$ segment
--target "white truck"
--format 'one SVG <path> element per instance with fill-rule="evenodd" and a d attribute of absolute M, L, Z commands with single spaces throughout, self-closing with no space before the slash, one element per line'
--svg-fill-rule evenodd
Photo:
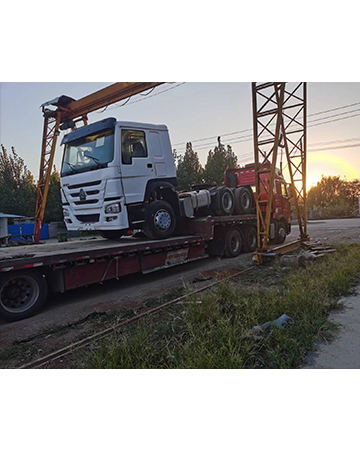
<path fill-rule="evenodd" d="M 68 230 L 97 230 L 107 239 L 118 239 L 130 230 L 142 230 L 150 239 L 168 239 L 174 232 L 177 219 L 181 217 L 191 218 L 201 215 L 200 209 L 204 211 L 202 215 L 231 215 L 234 209 L 234 194 L 228 187 L 211 187 L 178 194 L 175 189 L 177 185 L 176 173 L 168 130 L 166 126 L 141 123 L 120 122 L 113 118 L 106 119 L 80 128 L 65 135 L 62 141 L 64 152 L 61 173 L 61 189 L 64 219 Z"/>
<path fill-rule="evenodd" d="M 65 135 L 62 142 L 65 146 L 61 172 L 61 190 L 65 220 L 68 230 L 98 230 L 108 239 L 98 238 L 85 241 L 76 239 L 70 242 L 0 248 L 0 317 L 8 321 L 21 320 L 34 314 L 45 305 L 48 291 L 63 292 L 83 286 L 140 273 L 145 274 L 213 256 L 237 257 L 241 252 L 253 252 L 257 246 L 257 218 L 254 208 L 252 190 L 255 174 L 253 165 L 224 171 L 225 186 L 199 185 L 189 192 L 176 193 L 177 180 L 168 132 L 166 126 L 117 122 L 114 117 L 80 128 Z M 283 179 L 278 177 L 275 196 L 271 238 L 278 243 L 282 243 L 284 224 L 284 209 L 290 210 Z M 134 238 L 129 236 L 134 229 L 140 229 L 150 240 L 137 231 Z M 284 235 L 290 232 L 290 223 Z"/>

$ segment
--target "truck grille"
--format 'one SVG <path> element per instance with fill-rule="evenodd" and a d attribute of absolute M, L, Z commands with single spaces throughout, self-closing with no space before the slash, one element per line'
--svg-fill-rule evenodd
<path fill-rule="evenodd" d="M 68 189 L 72 190 L 74 189 L 87 187 L 99 185 L 101 184 L 101 180 L 97 181 L 96 181 L 85 183 L 77 184 L 73 185 L 69 185 L 68 188 Z"/>
<path fill-rule="evenodd" d="M 91 200 L 77 201 L 73 203 L 76 205 L 83 205 L 94 204 L 98 203 L 99 200 L 95 199 Z"/>
<path fill-rule="evenodd" d="M 86 195 L 94 195 L 99 193 L 99 190 L 91 190 L 86 192 Z M 71 197 L 75 197 L 73 198 L 79 197 L 80 193 L 80 192 L 76 193 L 72 193 L 71 196 Z"/>
<path fill-rule="evenodd" d="M 95 223 L 99 221 L 100 214 L 91 214 L 87 215 L 75 215 L 75 216 L 80 222 L 87 223 Z"/>

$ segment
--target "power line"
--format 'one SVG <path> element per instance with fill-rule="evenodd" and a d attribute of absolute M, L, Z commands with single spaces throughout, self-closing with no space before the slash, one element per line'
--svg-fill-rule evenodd
<path fill-rule="evenodd" d="M 356 143 L 358 144 L 344 145 L 344 146 L 326 147 L 318 149 L 312 149 L 307 151 L 310 152 L 315 152 L 322 151 L 326 150 L 326 151 L 330 150 L 334 150 L 350 148 L 356 147 L 360 146 L 360 143 Z"/>
<path fill-rule="evenodd" d="M 144 101 L 145 100 L 150 98 L 155 97 L 161 94 L 172 90 L 185 84 L 187 83 L 185 82 L 183 82 L 176 85 L 166 89 L 162 91 L 160 91 L 152 95 L 144 97 L 143 99 L 139 99 L 135 101 L 130 102 L 128 105 L 129 105 Z"/>
<path fill-rule="evenodd" d="M 246 130 L 237 131 L 220 135 L 220 138 L 221 137 L 225 137 L 229 135 L 240 134 L 240 133 L 252 131 L 252 129 L 244 129 Z M 219 136 L 211 136 L 209 137 L 204 138 L 200 139 L 197 139 L 193 141 L 190 142 L 193 142 L 203 141 L 205 140 L 214 139 Z M 176 146 L 174 145 L 184 144 L 184 142 L 180 142 L 172 145 Z"/>
<path fill-rule="evenodd" d="M 310 125 L 308 125 L 308 129 L 313 127 L 322 125 L 347 119 L 356 117 L 360 116 L 360 113 L 357 114 L 355 114 L 344 117 L 338 118 L 334 120 L 330 120 L 323 122 Z M 236 137 L 236 138 L 229 140 L 225 140 L 224 143 L 229 143 L 227 142 L 232 141 L 232 144 L 235 144 L 244 142 L 248 142 L 253 140 L 252 136 L 248 139 L 237 140 L 245 137 L 249 137 L 250 135 L 248 136 Z M 205 149 L 209 147 L 213 146 L 213 142 L 208 144 L 200 146 L 193 146 L 194 149 L 201 150 Z M 345 115 L 343 114 L 354 112 L 352 111 L 348 112 L 345 112 L 341 114 L 340 114 L 334 116 Z M 324 117 L 325 120 L 329 117 Z M 316 120 L 313 121 L 319 121 L 320 119 Z"/>
<path fill-rule="evenodd" d="M 351 104 L 347 105 L 346 105 L 332 109 L 327 109 L 329 110 L 322 111 L 308 115 L 309 117 L 318 115 L 331 112 L 332 111 L 340 110 L 346 108 L 352 107 L 358 105 L 360 105 L 360 102 L 359 102 Z"/>
<path fill-rule="evenodd" d="M 152 95 L 149 95 L 157 88 L 155 87 L 153 88 L 146 94 L 139 93 L 140 96 L 143 96 L 143 99 L 139 99 L 135 101 L 130 102 L 131 98 L 136 95 L 132 94 L 131 94 L 124 103 L 114 105 L 109 108 L 109 104 L 101 111 L 95 112 L 98 113 L 102 113 L 109 110 L 114 110 L 114 109 L 122 107 L 126 105 L 130 105 L 136 103 L 141 102 L 149 98 L 154 97 L 183 85 L 187 82 L 183 82 L 176 85 L 162 91 L 156 93 Z"/>
<path fill-rule="evenodd" d="M 350 138 L 346 139 L 342 139 L 330 141 L 326 141 L 309 144 L 308 145 L 310 146 L 321 145 L 336 144 L 334 143 L 348 142 L 358 140 L 360 140 L 360 138 Z"/>
<path fill-rule="evenodd" d="M 310 114 L 306 117 L 308 118 L 325 113 L 327 113 L 358 105 L 360 105 L 360 101 L 356 103 L 337 107 L 323 111 Z M 344 112 L 341 114 L 335 114 L 327 117 L 323 117 L 315 120 L 312 120 L 308 123 L 313 123 L 319 121 L 340 116 L 359 111 L 360 109 L 355 109 L 350 111 Z M 244 130 L 221 134 L 220 133 L 220 137 L 226 137 L 230 135 L 239 134 L 246 132 L 252 132 L 252 128 Z M 219 136 L 211 136 L 205 138 L 193 140 L 192 143 L 199 142 L 206 140 L 215 139 Z M 186 144 L 186 142 L 181 142 L 173 144 L 173 146 Z M 245 136 L 234 138 L 237 139 L 243 138 L 251 136 L 249 135 Z M 308 127 L 321 125 L 319 124 L 315 124 Z M 335 121 L 339 121 L 343 118 L 338 119 L 340 120 L 332 120 Z M 194 146 L 195 149 L 199 147 Z M 356 114 L 355 117 L 360 115 Z M 225 142 L 229 142 L 226 139 Z M 346 117 L 345 119 L 350 117 Z M 327 123 L 322 123 L 325 124 Z"/>
<path fill-rule="evenodd" d="M 359 114 L 356 114 L 348 116 L 333 120 L 330 120 L 325 122 L 319 123 L 310 126 L 308 127 L 313 127 L 330 123 L 343 120 L 346 119 L 353 118 L 359 116 L 360 116 L 360 112 Z M 347 112 L 342 113 L 344 114 L 340 114 L 338 115 L 343 115 Z"/>
<path fill-rule="evenodd" d="M 341 145 L 333 147 L 328 147 L 324 146 L 323 148 L 314 149 L 310 149 L 306 151 L 308 152 L 314 152 L 332 150 L 336 150 L 348 148 L 352 148 L 360 146 L 360 142 L 355 144 L 347 145 Z M 356 140 L 360 139 L 360 138 L 351 138 L 353 139 L 345 140 L 339 140 L 329 141 L 328 144 L 338 143 L 341 142 L 345 142 L 351 140 Z M 247 152 L 249 153 L 243 155 L 249 155 L 254 153 L 252 152 Z M 309 144 L 312 145 L 318 145 L 316 144 Z"/>

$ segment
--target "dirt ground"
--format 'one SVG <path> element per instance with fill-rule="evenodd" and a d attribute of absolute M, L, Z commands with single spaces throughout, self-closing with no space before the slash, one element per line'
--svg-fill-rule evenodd
<path fill-rule="evenodd" d="M 118 281 L 114 280 L 61 294 L 50 295 L 44 309 L 36 316 L 14 323 L 0 322 L 0 367 L 16 367 L 52 351 L 72 343 L 104 328 L 111 322 L 123 320 L 137 312 L 153 299 L 157 304 L 165 294 L 177 290 L 187 283 L 194 288 L 203 286 L 226 274 L 252 266 L 251 254 L 242 254 L 238 258 L 230 259 L 209 258 L 204 260 L 150 274 L 124 277 Z M 338 219 L 340 220 L 310 221 L 308 231 L 313 241 L 317 240 L 332 245 L 343 243 L 360 242 L 360 219 Z M 293 224 L 293 230 L 287 241 L 297 240 L 298 234 L 296 224 Z"/>

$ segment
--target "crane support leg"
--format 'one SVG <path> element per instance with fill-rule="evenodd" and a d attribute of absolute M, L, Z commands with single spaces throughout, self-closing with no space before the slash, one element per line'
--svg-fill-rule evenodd
<path fill-rule="evenodd" d="M 282 124 L 283 142 L 285 149 L 290 180 L 291 188 L 291 195 L 296 211 L 299 228 L 300 238 L 301 242 L 309 240 L 307 232 L 306 181 L 306 137 L 307 133 L 306 126 L 306 82 L 297 84 L 291 91 L 286 91 L 285 95 L 287 104 L 283 109 Z M 287 106 L 294 108 L 292 114 L 287 110 Z"/>
<path fill-rule="evenodd" d="M 34 241 L 37 245 L 40 239 L 40 235 L 43 223 L 46 202 L 48 193 L 54 158 L 61 117 L 61 112 L 45 111 L 44 114 L 44 122 L 43 137 L 41 157 L 37 197 L 35 218 Z"/>
<path fill-rule="evenodd" d="M 261 264 L 261 254 L 267 252 L 274 191 L 275 172 L 280 135 L 282 112 L 285 90 L 285 83 L 269 83 L 257 85 L 258 84 L 252 83 L 253 109 L 254 144 L 255 160 L 256 190 L 255 203 L 256 201 L 258 244 L 256 258 L 257 262 Z"/>

